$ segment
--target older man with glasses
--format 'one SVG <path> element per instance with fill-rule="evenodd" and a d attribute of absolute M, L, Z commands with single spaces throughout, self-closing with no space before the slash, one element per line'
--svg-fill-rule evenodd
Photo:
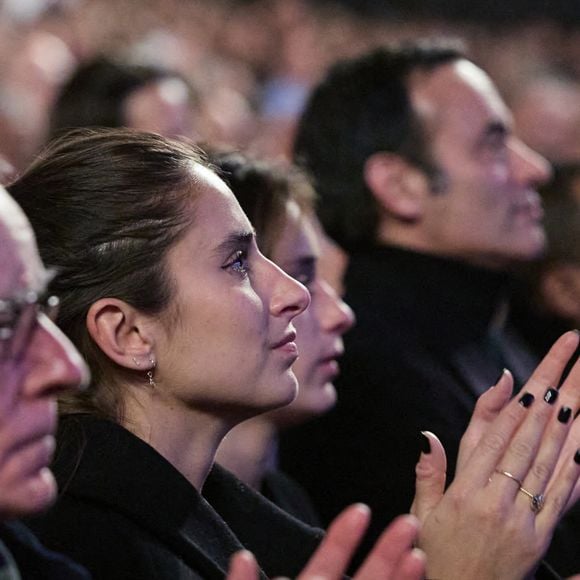
<path fill-rule="evenodd" d="M 79 354 L 52 321 L 58 305 L 58 298 L 44 294 L 50 274 L 44 267 L 38 255 L 31 227 L 17 204 L 0 188 L 0 322 L 0 579 L 39 578 L 83 579 L 88 577 L 84 571 L 64 558 L 45 549 L 16 518 L 30 515 L 49 506 L 56 498 L 56 483 L 48 467 L 52 457 L 57 419 L 56 397 L 65 391 L 78 388 L 87 380 L 87 370 Z"/>

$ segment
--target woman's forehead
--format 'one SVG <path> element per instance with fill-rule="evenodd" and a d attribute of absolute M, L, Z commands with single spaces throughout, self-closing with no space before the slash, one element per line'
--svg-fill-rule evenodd
<path fill-rule="evenodd" d="M 193 176 L 197 183 L 203 186 L 207 186 L 209 188 L 215 189 L 221 192 L 229 192 L 230 190 L 223 180 L 212 170 L 196 162 L 192 162 L 191 169 Z"/>
<path fill-rule="evenodd" d="M 253 235 L 254 229 L 231 190 L 220 178 L 207 168 L 198 165 L 193 169 L 196 182 L 197 193 L 195 201 L 191 208 L 193 218 L 186 234 L 186 246 L 196 245 L 200 250 L 207 250 L 214 254 L 217 248 L 221 248 L 226 240 L 241 236 Z"/>

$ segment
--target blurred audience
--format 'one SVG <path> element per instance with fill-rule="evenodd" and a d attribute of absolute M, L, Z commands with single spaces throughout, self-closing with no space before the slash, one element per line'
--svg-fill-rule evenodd
<path fill-rule="evenodd" d="M 547 249 L 541 258 L 522 269 L 517 291 L 512 303 L 511 316 L 518 329 L 538 355 L 545 353 L 553 338 L 559 336 L 563 331 L 580 327 L 580 163 L 556 166 L 551 181 L 541 188 L 545 211 L 544 222 L 547 238 Z"/>
<path fill-rule="evenodd" d="M 77 64 L 84 66 L 102 54 L 115 61 L 173 70 L 197 90 L 196 132 L 205 142 L 227 144 L 240 148 L 249 148 L 264 157 L 289 158 L 296 121 L 310 89 L 334 60 L 359 54 L 379 44 L 429 35 L 459 35 L 469 39 L 473 54 L 509 92 L 526 82 L 538 70 L 550 70 L 565 63 L 573 74 L 578 74 L 578 31 L 574 26 L 529 20 L 493 25 L 441 20 L 441 13 L 412 18 L 414 4 L 403 16 L 392 10 L 383 13 L 383 18 L 349 8 L 337 2 L 305 0 L 200 0 L 192 3 L 175 0 L 155 0 L 145 3 L 139 0 L 6 0 L 0 7 L 0 67 L 3 73 L 0 85 L 0 150 L 19 171 L 30 161 L 46 138 L 49 112 L 60 87 L 72 75 Z"/>
<path fill-rule="evenodd" d="M 57 98 L 50 117 L 50 139 L 68 129 L 82 127 L 126 127 L 154 132 L 171 137 L 200 138 L 195 126 L 199 121 L 199 114 L 196 110 L 197 102 L 193 87 L 179 74 L 160 67 L 128 64 L 101 57 L 81 65 L 64 86 Z"/>
<path fill-rule="evenodd" d="M 580 77 L 576 78 L 570 75 L 550 73 L 534 76 L 512 97 L 511 102 L 517 132 L 524 141 L 554 163 L 580 162 Z"/>

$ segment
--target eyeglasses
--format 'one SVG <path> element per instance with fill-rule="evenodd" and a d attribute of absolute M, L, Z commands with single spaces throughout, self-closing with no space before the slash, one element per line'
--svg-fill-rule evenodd
<path fill-rule="evenodd" d="M 39 294 L 33 291 L 28 291 L 21 297 L 5 299 L 0 299 L 0 360 L 5 361 L 10 359 L 16 360 L 22 357 L 37 325 L 41 314 L 45 315 L 54 321 L 58 312 L 59 300 L 57 296 L 46 294 Z"/>

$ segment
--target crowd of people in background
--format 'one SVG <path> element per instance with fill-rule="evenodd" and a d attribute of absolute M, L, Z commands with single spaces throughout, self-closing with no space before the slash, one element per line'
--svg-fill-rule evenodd
<path fill-rule="evenodd" d="M 351 11 L 338 3 L 301 0 L 198 0 L 194 2 L 160 0 L 144 3 L 137 0 L 71 0 L 20 2 L 6 0 L 0 7 L 0 117 L 1 153 L 21 170 L 48 137 L 51 109 L 62 87 L 79 66 L 85 66 L 95 58 L 107 56 L 125 63 L 159 67 L 183 76 L 192 87 L 192 135 L 206 142 L 223 142 L 270 157 L 289 155 L 294 127 L 308 93 L 333 61 L 358 54 L 380 44 L 423 36 L 459 36 L 468 42 L 470 56 L 492 75 L 514 112 L 525 137 L 556 161 L 563 160 L 572 141 L 578 142 L 580 53 L 577 28 L 548 21 L 517 21 L 502 26 L 439 20 L 382 19 Z M 166 99 L 179 99 L 168 89 Z"/>

